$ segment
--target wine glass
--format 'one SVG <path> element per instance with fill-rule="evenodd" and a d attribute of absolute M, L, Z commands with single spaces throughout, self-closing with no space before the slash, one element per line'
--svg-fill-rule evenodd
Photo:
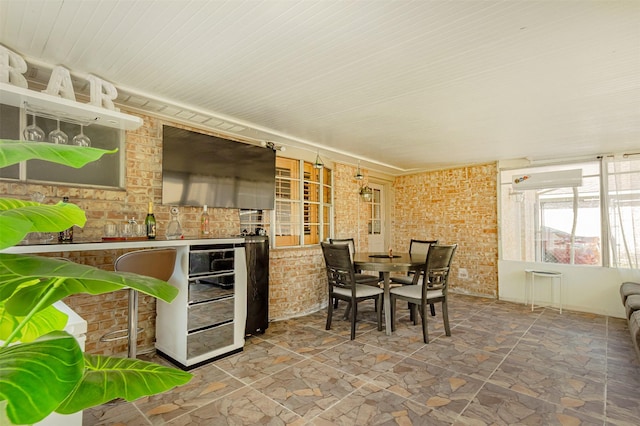
<path fill-rule="evenodd" d="M 60 120 L 57 120 L 57 129 L 54 130 L 49 133 L 48 138 L 49 142 L 56 144 L 67 144 L 68 142 L 68 137 L 65 133 L 60 130 Z"/>
<path fill-rule="evenodd" d="M 32 124 L 27 126 L 23 131 L 23 135 L 26 141 L 30 141 L 39 142 L 43 141 L 45 136 L 44 132 L 41 128 L 36 125 L 36 119 L 35 114 L 31 114 L 33 119 Z"/>
<path fill-rule="evenodd" d="M 74 137 L 72 141 L 74 145 L 88 147 L 91 143 L 90 138 L 83 134 L 83 125 L 80 125 L 80 134 L 79 134 L 75 136 Z"/>

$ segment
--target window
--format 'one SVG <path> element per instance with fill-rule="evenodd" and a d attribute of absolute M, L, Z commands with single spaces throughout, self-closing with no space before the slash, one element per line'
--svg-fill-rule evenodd
<path fill-rule="evenodd" d="M 500 220 L 502 259 L 534 262 L 591 265 L 602 265 L 602 252 L 600 206 L 600 166 L 598 161 L 587 163 L 560 165 L 501 171 L 501 211 Z M 571 169 L 582 169 L 582 186 L 576 188 L 568 187 L 514 191 L 512 184 L 513 179 L 524 174 L 561 171 Z"/>
<path fill-rule="evenodd" d="M 81 133 L 90 138 L 90 145 L 97 148 L 108 149 L 119 148 L 119 153 L 106 155 L 97 160 L 79 169 L 39 160 L 31 160 L 0 169 L 0 178 L 24 181 L 31 181 L 48 182 L 74 185 L 74 184 L 116 188 L 123 188 L 124 176 L 124 131 L 94 124 L 84 126 L 61 119 L 59 121 L 60 128 L 68 137 L 68 144 L 73 144 L 72 140 L 74 136 Z M 31 113 L 27 115 L 24 109 L 0 104 L 0 138 L 18 140 L 23 139 L 22 130 L 28 125 L 36 125 L 47 135 L 58 127 L 58 120 L 49 117 Z"/>
<path fill-rule="evenodd" d="M 299 160 L 276 157 L 276 202 L 274 231 L 276 247 L 319 244 L 323 240 L 329 237 L 331 228 L 332 208 L 332 171 L 326 167 L 320 169 L 314 168 L 312 163 Z"/>
<path fill-rule="evenodd" d="M 626 154 L 622 156 L 606 156 L 596 161 L 586 163 L 559 165 L 500 171 L 501 201 L 500 213 L 501 249 L 501 258 L 507 260 L 586 265 L 599 265 L 623 268 L 640 268 L 640 158 L 635 154 Z M 511 184 L 515 176 L 531 173 L 568 170 L 576 168 L 582 169 L 583 183 L 579 188 L 563 188 L 514 191 Z"/>
<path fill-rule="evenodd" d="M 613 266 L 625 268 L 638 268 L 640 263 L 640 158 L 635 156 L 627 156 L 620 159 L 609 157 L 603 159 L 603 172 L 606 176 L 606 188 L 607 198 L 606 202 L 608 214 L 608 244 L 610 248 L 610 256 L 609 263 Z"/>

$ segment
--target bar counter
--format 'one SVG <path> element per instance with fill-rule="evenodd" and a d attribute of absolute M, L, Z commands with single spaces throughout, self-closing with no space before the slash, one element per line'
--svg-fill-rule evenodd
<path fill-rule="evenodd" d="M 204 239 L 200 238 L 167 240 L 168 239 L 142 240 L 128 240 L 106 241 L 81 242 L 23 245 L 14 246 L 0 251 L 2 253 L 31 254 L 80 251 L 112 250 L 117 249 L 151 248 L 168 247 L 184 247 L 192 245 L 221 244 L 237 244 L 245 242 L 243 237 L 233 237 L 229 238 L 210 238 Z"/>

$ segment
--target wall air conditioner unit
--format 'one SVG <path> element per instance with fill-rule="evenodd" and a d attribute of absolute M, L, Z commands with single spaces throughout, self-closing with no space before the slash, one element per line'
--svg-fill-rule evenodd
<path fill-rule="evenodd" d="M 582 186 L 582 169 L 573 169 L 571 170 L 555 171 L 549 172 L 533 173 L 515 176 L 512 181 L 512 188 L 517 191 L 567 187 L 577 187 Z"/>

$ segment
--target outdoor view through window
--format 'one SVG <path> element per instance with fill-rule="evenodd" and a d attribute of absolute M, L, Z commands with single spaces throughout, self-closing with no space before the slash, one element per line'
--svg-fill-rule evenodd
<path fill-rule="evenodd" d="M 601 240 L 599 162 L 585 163 L 501 171 L 501 231 L 502 259 L 509 260 L 570 264 L 602 265 Z M 577 188 L 570 187 L 518 190 L 512 188 L 513 179 L 524 174 L 566 170 L 582 169 L 583 183 Z"/>

